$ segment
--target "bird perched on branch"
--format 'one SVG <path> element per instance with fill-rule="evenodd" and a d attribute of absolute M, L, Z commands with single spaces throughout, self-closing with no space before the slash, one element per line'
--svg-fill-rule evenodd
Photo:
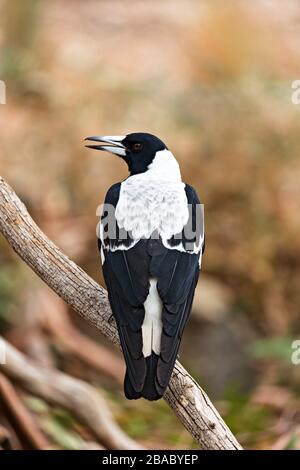
<path fill-rule="evenodd" d="M 203 211 L 195 190 L 190 186 L 182 182 L 179 166 L 173 154 L 159 138 L 147 133 L 135 133 L 125 136 L 93 136 L 85 139 L 96 143 L 86 147 L 112 153 L 123 159 L 127 164 L 130 175 L 127 179 L 112 186 L 106 195 L 101 220 L 98 240 L 104 276 L 107 287 L 110 304 L 117 324 L 121 344 L 127 368 L 124 383 L 125 396 L 129 399 L 135 399 L 143 397 L 149 400 L 156 400 L 162 397 L 167 387 L 173 370 L 184 328 L 190 313 L 204 248 L 204 226 Z"/>

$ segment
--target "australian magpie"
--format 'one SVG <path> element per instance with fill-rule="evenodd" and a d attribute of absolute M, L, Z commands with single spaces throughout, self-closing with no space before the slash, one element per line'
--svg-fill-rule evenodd
<path fill-rule="evenodd" d="M 127 163 L 130 175 L 127 179 L 112 186 L 106 194 L 100 225 L 98 244 L 101 255 L 102 265 L 110 303 L 117 325 L 123 353 L 127 367 L 124 384 L 125 395 L 129 399 L 145 398 L 149 400 L 156 400 L 162 397 L 168 385 L 178 352 L 182 334 L 191 310 L 195 289 L 198 279 L 202 255 L 204 251 L 204 222 L 202 208 L 195 190 L 190 186 L 182 182 L 179 165 L 172 153 L 160 139 L 148 133 L 133 133 L 126 136 L 93 136 L 85 139 L 97 143 L 86 147 L 112 153 L 119 156 Z"/>

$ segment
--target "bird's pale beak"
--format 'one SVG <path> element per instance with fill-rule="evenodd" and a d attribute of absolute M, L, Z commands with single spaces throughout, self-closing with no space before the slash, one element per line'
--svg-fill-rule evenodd
<path fill-rule="evenodd" d="M 95 149 L 98 150 L 107 151 L 120 156 L 125 156 L 126 154 L 126 148 L 122 143 L 126 136 L 93 136 L 85 138 L 86 141 L 90 141 L 99 142 L 102 144 L 98 145 L 86 145 L 87 148 Z M 107 143 L 111 145 L 103 145 L 103 143 Z"/>

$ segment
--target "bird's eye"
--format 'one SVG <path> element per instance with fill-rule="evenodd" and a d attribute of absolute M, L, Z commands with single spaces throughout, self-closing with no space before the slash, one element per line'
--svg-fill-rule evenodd
<path fill-rule="evenodd" d="M 142 148 L 142 144 L 140 143 L 134 143 L 132 147 L 133 151 L 137 152 L 141 150 Z"/>

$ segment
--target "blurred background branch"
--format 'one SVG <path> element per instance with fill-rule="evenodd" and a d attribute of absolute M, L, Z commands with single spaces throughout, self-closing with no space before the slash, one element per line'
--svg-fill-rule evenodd
<path fill-rule="evenodd" d="M 127 450 L 134 450 L 143 448 L 127 436 L 116 424 L 112 418 L 111 414 L 105 400 L 100 394 L 99 390 L 95 391 L 93 387 L 86 383 L 50 368 L 40 367 L 19 352 L 6 342 L 5 344 L 6 348 L 7 360 L 6 364 L 0 367 L 3 372 L 19 382 L 29 391 L 38 396 L 42 397 L 48 402 L 58 405 L 70 411 L 77 417 L 86 424 L 86 425 L 106 448 L 110 449 Z M 0 376 L 0 390 L 4 392 L 6 400 L 11 406 L 21 422 L 23 431 L 28 433 L 35 447 L 40 448 L 46 448 L 45 439 L 39 436 L 38 432 L 32 430 L 33 426 L 26 415 L 22 405 L 20 405 L 14 393 L 10 393 L 11 386 L 8 381 Z"/>

